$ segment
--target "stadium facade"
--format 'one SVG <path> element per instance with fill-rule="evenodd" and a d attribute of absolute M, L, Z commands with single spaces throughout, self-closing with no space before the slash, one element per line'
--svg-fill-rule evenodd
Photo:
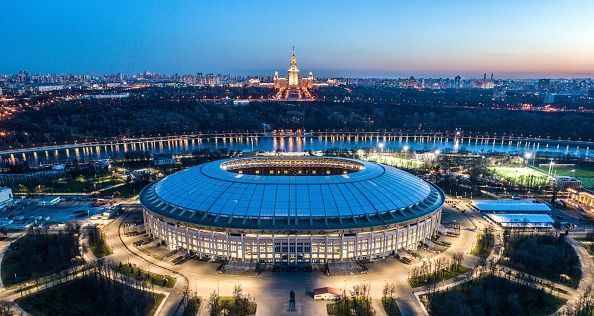
<path fill-rule="evenodd" d="M 273 263 L 313 263 L 384 258 L 434 235 L 439 228 L 444 195 L 437 187 L 404 171 L 392 167 L 353 159 L 322 157 L 254 157 L 214 161 L 186 169 L 147 186 L 140 195 L 146 229 L 149 234 L 164 241 L 170 249 L 184 249 L 202 258 L 238 260 Z"/>

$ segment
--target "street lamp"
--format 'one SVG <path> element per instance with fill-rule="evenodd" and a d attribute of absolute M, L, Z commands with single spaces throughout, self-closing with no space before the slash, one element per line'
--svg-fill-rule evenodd
<path fill-rule="evenodd" d="M 378 145 L 378 146 L 380 150 L 380 156 L 383 156 L 383 149 L 385 145 L 383 142 L 379 142 Z"/>
<path fill-rule="evenodd" d="M 525 152 L 527 153 L 524 153 L 524 159 L 526 163 L 527 166 L 529 164 L 529 160 L 533 157 L 533 154 L 529 152 Z"/>

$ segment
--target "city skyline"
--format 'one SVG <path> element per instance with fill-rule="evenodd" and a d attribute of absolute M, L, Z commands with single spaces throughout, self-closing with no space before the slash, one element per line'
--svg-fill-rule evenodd
<path fill-rule="evenodd" d="M 70 3 L 66 1 L 35 3 L 24 1 L 6 6 L 0 16 L 0 24 L 6 35 L 0 55 L 0 73 L 15 73 L 23 69 L 33 73 L 133 73 L 147 70 L 163 73 L 193 74 L 197 72 L 245 75 L 267 75 L 276 70 L 287 70 L 286 55 L 294 44 L 301 61 L 319 77 L 452 77 L 457 75 L 479 78 L 485 73 L 495 73 L 495 78 L 594 77 L 594 45 L 587 32 L 594 28 L 594 22 L 588 17 L 594 5 L 583 1 L 555 2 L 506 2 L 470 4 L 459 1 L 442 4 L 381 2 L 368 7 L 352 2 L 314 4 L 307 1 L 299 5 L 263 2 L 222 4 L 182 2 L 165 4 L 135 1 L 91 3 Z"/>

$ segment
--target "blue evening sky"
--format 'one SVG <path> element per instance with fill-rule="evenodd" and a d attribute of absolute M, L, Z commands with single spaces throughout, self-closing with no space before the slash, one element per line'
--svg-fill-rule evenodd
<path fill-rule="evenodd" d="M 583 0 L 435 1 L 211 1 L 103 0 L 99 1 L 29 0 L 9 0 L 0 5 L 0 73 L 12 73 L 20 71 L 58 73 L 128 73 L 148 70 L 158 72 L 188 74 L 203 72 L 242 74 L 268 74 L 275 70 L 284 71 L 288 65 L 291 47 L 295 46 L 301 70 L 321 75 L 400 76 L 473 76 L 494 72 L 497 77 L 563 76 L 592 77 L 594 73 L 594 1 Z"/>

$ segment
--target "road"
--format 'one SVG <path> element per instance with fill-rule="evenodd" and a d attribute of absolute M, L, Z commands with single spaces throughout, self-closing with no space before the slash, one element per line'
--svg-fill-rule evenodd
<path fill-rule="evenodd" d="M 421 265 L 421 260 L 409 266 L 391 257 L 367 264 L 368 273 L 343 276 L 328 276 L 319 272 L 263 272 L 257 276 L 243 276 L 220 274 L 215 271 L 219 264 L 194 260 L 189 260 L 182 264 L 174 265 L 170 261 L 174 256 L 165 258 L 170 251 L 164 247 L 159 247 L 154 243 L 138 247 L 131 245 L 135 241 L 145 237 L 141 235 L 129 237 L 124 236 L 123 222 L 141 222 L 142 218 L 138 204 L 132 204 L 125 208 L 126 212 L 121 216 L 113 220 L 103 228 L 113 253 L 105 258 L 116 262 L 131 263 L 151 272 L 168 275 L 175 275 L 177 280 L 173 288 L 154 287 L 168 295 L 158 315 L 180 315 L 182 311 L 179 307 L 185 288 L 195 292 L 204 299 L 199 315 L 208 315 L 206 300 L 214 290 L 222 296 L 231 295 L 235 286 L 241 285 L 245 293 L 255 298 L 257 305 L 257 315 L 286 315 L 290 291 L 295 290 L 298 311 L 297 315 L 326 315 L 326 302 L 313 301 L 312 292 L 314 288 L 326 286 L 349 290 L 354 286 L 363 283 L 370 284 L 374 307 L 380 316 L 384 314 L 380 300 L 385 283 L 393 283 L 396 287 L 395 297 L 402 315 L 421 315 L 425 312 L 414 293 L 407 283 L 408 275 L 413 266 Z M 456 238 L 442 236 L 440 240 L 451 241 L 451 246 L 444 252 L 437 254 L 423 252 L 424 256 L 433 260 L 439 258 L 451 258 L 454 253 L 460 252 L 464 254 L 462 264 L 468 267 L 476 267 L 481 260 L 469 254 L 476 241 L 476 234 L 488 224 L 478 213 L 468 210 L 463 213 L 444 204 L 442 223 L 455 222 L 460 224 L 460 236 Z M 586 285 L 594 283 L 594 265 L 585 249 L 577 247 L 584 270 L 584 277 L 578 290 L 568 291 L 570 301 L 575 300 Z M 1 242 L 0 247 L 5 247 L 6 242 Z M 458 208 L 467 209 L 461 203 Z M 453 279 L 442 284 L 451 284 Z M 4 252 L 0 249 L 0 256 Z"/>
<path fill-rule="evenodd" d="M 173 265 L 167 259 L 163 260 L 169 250 L 151 245 L 135 247 L 130 244 L 143 237 L 121 237 L 125 244 L 121 243 L 118 233 L 118 227 L 124 217 L 120 217 L 104 228 L 114 253 L 109 258 L 118 261 L 135 263 L 146 269 L 150 266 L 151 272 L 164 273 L 173 270 L 186 277 L 189 283 L 189 289 L 197 292 L 200 297 L 207 298 L 212 291 L 217 291 L 223 296 L 231 294 L 235 285 L 240 284 L 246 293 L 254 297 L 258 306 L 256 315 L 279 315 L 286 312 L 290 291 L 295 290 L 298 309 L 304 315 L 326 315 L 326 303 L 312 300 L 312 290 L 317 287 L 329 286 L 347 290 L 358 284 L 366 283 L 371 285 L 371 293 L 376 309 L 383 313 L 380 302 L 383 286 L 387 283 L 394 283 L 397 288 L 397 302 L 403 315 L 422 315 L 422 310 L 407 282 L 408 274 L 412 266 L 408 266 L 393 258 L 389 258 L 368 264 L 368 273 L 345 276 L 328 276 L 319 272 L 263 272 L 258 276 L 241 276 L 220 274 L 215 271 L 219 264 L 190 260 L 180 265 Z M 476 234 L 475 225 L 468 217 L 457 211 L 445 206 L 444 219 L 448 221 L 455 221 L 461 224 L 461 234 L 459 238 L 442 237 L 452 241 L 452 246 L 442 253 L 436 255 L 427 253 L 433 258 L 450 257 L 457 252 L 464 252 L 463 265 L 473 267 L 478 263 L 478 258 L 468 254 L 474 245 Z M 168 306 L 164 311 L 172 311 L 175 301 L 182 298 L 173 293 Z M 206 309 L 202 307 L 201 314 L 206 315 Z"/>
<path fill-rule="evenodd" d="M 176 278 L 176 282 L 173 288 L 155 286 L 155 289 L 168 293 L 168 297 L 163 306 L 160 315 L 174 315 L 181 314 L 182 310 L 178 307 L 183 297 L 183 293 L 186 287 L 187 282 L 185 278 L 159 262 L 155 262 L 152 258 L 146 256 L 140 252 L 134 251 L 133 247 L 129 248 L 128 245 L 124 244 L 120 238 L 120 230 L 124 231 L 121 225 L 128 217 L 131 213 L 127 212 L 110 222 L 110 223 L 103 228 L 110 247 L 113 253 L 105 258 L 114 262 L 130 263 L 150 272 L 165 275 L 174 275 Z"/>

